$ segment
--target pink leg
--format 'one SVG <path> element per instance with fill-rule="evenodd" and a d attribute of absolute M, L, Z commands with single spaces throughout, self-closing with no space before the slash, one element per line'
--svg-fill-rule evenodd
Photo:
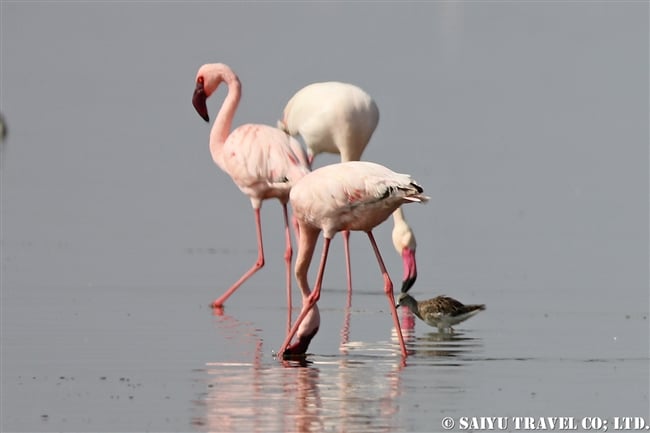
<path fill-rule="evenodd" d="M 250 277 L 265 265 L 262 237 L 261 226 L 260 209 L 254 209 L 257 233 L 258 253 L 258 257 L 254 265 L 236 282 L 219 298 L 212 303 L 212 308 L 218 308 L 222 307 L 224 302 Z"/>
<path fill-rule="evenodd" d="M 299 223 L 298 219 L 294 216 L 292 216 L 292 222 L 294 230 L 294 233 L 296 237 L 296 240 L 299 240 L 300 236 L 300 230 Z"/>
<path fill-rule="evenodd" d="M 352 297 L 351 276 L 351 271 L 349 249 L 349 231 L 343 231 L 344 247 L 346 258 L 346 262 L 348 290 L 346 300 L 346 305 L 344 313 L 344 320 L 341 332 L 341 337 L 340 350 L 345 354 L 347 354 L 345 347 L 349 340 L 350 330 L 349 332 L 351 313 L 351 301 Z"/>
<path fill-rule="evenodd" d="M 407 358 L 407 353 L 401 330 L 401 328 L 397 312 L 395 305 L 395 301 L 393 293 L 393 285 L 388 274 L 373 235 L 371 231 L 368 231 L 367 233 L 376 256 L 384 279 L 384 290 L 388 299 L 392 316 L 403 356 Z"/>
<path fill-rule="evenodd" d="M 278 352 L 278 356 L 282 357 L 286 352 L 288 347 L 303 321 L 309 312 L 320 298 L 320 293 L 322 285 L 323 276 L 327 258 L 330 243 L 332 239 L 324 238 L 322 255 L 315 285 L 313 292 L 307 298 L 303 303 L 303 306 L 300 314 L 294 323 L 279 351 Z M 293 346 L 308 345 L 315 332 L 311 335 L 306 337 L 309 339 L 305 342 L 299 342 Z M 301 351 L 299 349 L 296 353 Z"/>
<path fill-rule="evenodd" d="M 346 346 L 349 341 L 350 330 L 349 332 L 351 315 L 351 311 L 349 297 L 348 299 L 348 306 L 345 308 L 343 326 L 341 332 L 341 336 L 340 351 L 344 354 L 348 353 Z"/>
<path fill-rule="evenodd" d="M 284 257 L 286 265 L 286 276 L 287 298 L 288 311 L 287 324 L 287 331 L 288 333 L 291 327 L 292 305 L 292 285 L 291 264 L 293 253 L 291 243 L 291 238 L 289 226 L 287 207 L 286 203 L 282 203 L 285 227 L 285 231 L 286 247 Z"/>
<path fill-rule="evenodd" d="M 347 278 L 347 285 L 348 293 L 347 306 L 349 307 L 351 306 L 352 284 L 351 270 L 350 251 L 349 242 L 350 232 L 346 230 L 342 232 L 343 235 L 346 264 Z"/>

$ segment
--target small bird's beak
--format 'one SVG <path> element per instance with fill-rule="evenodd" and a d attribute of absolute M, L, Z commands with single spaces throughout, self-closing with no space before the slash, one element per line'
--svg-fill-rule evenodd
<path fill-rule="evenodd" d="M 415 254 L 415 250 L 413 249 L 405 248 L 402 252 L 403 266 L 404 270 L 404 274 L 401 292 L 406 293 L 414 284 L 417 278 L 417 268 Z"/>
<path fill-rule="evenodd" d="M 209 117 L 206 102 L 207 97 L 205 92 L 204 85 L 202 80 L 198 80 L 196 86 L 192 99 L 192 103 L 194 107 L 200 116 L 207 122 L 209 122 Z"/>

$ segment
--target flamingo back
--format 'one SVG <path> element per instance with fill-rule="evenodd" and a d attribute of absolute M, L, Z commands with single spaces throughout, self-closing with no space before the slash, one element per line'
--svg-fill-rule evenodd
<path fill-rule="evenodd" d="M 423 194 L 423 190 L 409 175 L 397 173 L 379 164 L 362 161 L 353 161 L 329 165 L 318 169 L 305 176 L 293 186 L 290 195 L 290 200 L 295 216 L 301 221 L 323 230 L 326 237 L 331 238 L 337 231 L 346 230 L 369 231 L 385 220 L 402 204 L 410 202 L 426 202 L 429 198 Z"/>
<path fill-rule="evenodd" d="M 271 198 L 277 198 L 286 203 L 289 197 L 289 191 L 296 182 L 310 172 L 309 164 L 305 153 L 299 142 L 279 129 L 259 124 L 246 124 L 238 127 L 228 136 L 223 148 L 223 167 L 233 180 L 240 190 L 249 196 L 253 202 Z"/>
<path fill-rule="evenodd" d="M 280 127 L 292 135 L 301 135 L 311 156 L 322 152 L 342 154 L 342 161 L 359 160 L 379 121 L 379 110 L 373 98 L 360 88 L 352 84 L 337 82 L 323 82 L 309 85 L 301 89 L 290 99 L 285 108 L 283 120 L 278 123 Z"/>

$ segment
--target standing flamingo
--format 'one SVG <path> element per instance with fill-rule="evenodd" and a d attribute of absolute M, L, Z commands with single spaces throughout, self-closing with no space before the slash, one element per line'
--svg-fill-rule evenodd
<path fill-rule="evenodd" d="M 300 232 L 295 270 L 297 281 L 302 293 L 303 307 L 279 351 L 280 356 L 304 354 L 320 325 L 320 315 L 316 304 L 319 299 L 330 241 L 337 232 L 347 230 L 366 231 L 374 251 L 384 280 L 384 290 L 388 300 L 403 357 L 407 356 L 406 347 L 403 340 L 393 294 L 393 287 L 371 230 L 384 221 L 402 204 L 412 202 L 424 202 L 428 200 L 420 186 L 408 175 L 396 173 L 381 165 L 369 162 L 353 161 L 324 166 L 306 175 L 293 186 L 290 195 L 290 202 L 295 216 L 299 223 Z M 307 273 L 321 229 L 324 239 L 322 255 L 313 292 L 311 292 L 307 280 Z M 293 345 L 289 346 L 294 336 L 298 339 Z"/>
<path fill-rule="evenodd" d="M 232 121 L 241 97 L 241 84 L 236 74 L 226 64 L 217 63 L 201 65 L 196 76 L 196 85 L 192 102 L 199 115 L 207 122 L 209 122 L 206 100 L 224 81 L 228 87 L 228 92 L 211 129 L 209 147 L 214 162 L 229 175 L 242 192 L 249 196 L 254 211 L 257 236 L 258 257 L 254 265 L 220 297 L 211 304 L 213 308 L 221 307 L 228 297 L 238 289 L 247 279 L 265 265 L 262 237 L 260 211 L 263 199 L 278 198 L 283 206 L 286 246 L 284 257 L 286 264 L 286 278 L 289 313 L 288 327 L 291 319 L 291 264 L 292 252 L 287 210 L 290 189 L 294 183 L 310 171 L 307 157 L 299 142 L 282 131 L 267 125 L 255 124 L 241 125 L 231 132 Z"/>
<path fill-rule="evenodd" d="M 300 135 L 306 144 L 310 165 L 316 155 L 323 152 L 340 154 L 342 162 L 359 161 L 379 121 L 379 110 L 373 98 L 362 89 L 352 84 L 337 82 L 321 82 L 311 84 L 299 90 L 288 102 L 284 110 L 283 119 L 278 122 L 278 127 L 286 131 L 293 136 Z M 394 244 L 403 260 L 404 276 L 403 287 L 410 286 L 416 281 L 415 241 L 410 227 L 405 223 L 402 211 L 398 209 L 393 216 L 394 222 Z M 344 230 L 343 235 L 346 264 L 348 292 L 351 292 L 352 284 L 349 245 L 349 232 Z M 412 242 L 408 241 L 400 245 L 395 244 L 396 230 L 402 239 L 413 238 Z"/>

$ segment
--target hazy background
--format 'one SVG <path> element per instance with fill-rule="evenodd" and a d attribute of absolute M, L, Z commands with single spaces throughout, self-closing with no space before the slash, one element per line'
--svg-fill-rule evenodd
<path fill-rule="evenodd" d="M 34 322 L 43 307 L 97 301 L 97 317 L 117 299 L 172 315 L 185 304 L 206 306 L 252 265 L 257 253 L 250 202 L 212 161 L 208 149 L 209 128 L 190 105 L 196 71 L 202 63 L 223 62 L 231 66 L 242 80 L 243 96 L 234 123 L 276 123 L 289 97 L 302 86 L 316 81 L 339 80 L 357 84 L 373 95 L 380 109 L 380 123 L 363 157 L 414 176 L 432 199 L 426 206 L 409 205 L 405 212 L 418 240 L 419 278 L 412 294 L 423 299 L 443 292 L 465 301 L 489 304 L 483 323 L 503 335 L 522 326 L 522 311 L 567 312 L 574 343 L 599 345 L 598 336 L 586 337 L 601 312 L 614 308 L 641 321 L 630 347 L 648 355 L 649 263 L 648 2 L 365 2 L 361 3 L 221 2 L 1 2 L 0 108 L 10 129 L 2 150 L 1 196 L 3 379 L 5 387 L 16 377 L 18 365 L 48 356 L 49 349 L 20 342 L 28 336 L 37 340 L 40 331 L 66 315 Z M 284 300 L 282 213 L 277 202 L 265 202 L 262 213 L 267 265 L 232 298 L 227 307 L 246 315 L 246 305 L 282 307 Z M 377 293 L 377 303 L 385 308 L 377 265 L 364 235 L 352 234 L 353 278 L 359 293 Z M 341 242 L 337 236 L 328 264 L 323 297 L 341 308 L 345 281 Z M 399 281 L 402 265 L 390 242 L 390 222 L 375 231 L 392 276 Z M 276 332 L 263 351 L 267 355 L 281 344 L 284 312 L 277 314 Z M 213 119 L 226 92 L 223 88 L 207 102 Z M 331 343 L 323 334 L 313 341 L 313 349 L 321 351 Z M 13 408 L 19 403 L 3 391 L 3 406 Z M 316 166 L 339 160 L 334 155 L 317 158 Z M 193 340 L 183 340 L 191 354 Z"/>
<path fill-rule="evenodd" d="M 209 129 L 190 106 L 196 68 L 206 62 L 226 62 L 241 76 L 244 94 L 234 125 L 249 122 L 274 124 L 292 93 L 307 83 L 333 79 L 358 83 L 377 99 L 381 121 L 364 157 L 413 175 L 433 198 L 428 206 L 411 206 L 406 212 L 419 240 L 420 287 L 497 287 L 531 290 L 591 288 L 592 296 L 615 291 L 624 297 L 648 285 L 648 77 L 647 4 L 637 3 L 408 3 L 308 3 L 138 3 L 4 2 L 2 12 L 2 108 L 11 132 L 3 156 L 2 198 L 4 287 L 83 284 L 170 285 L 230 283 L 254 260 L 255 241 L 250 203 L 211 160 L 207 147 Z M 282 243 L 279 205 L 271 202 L 264 204 L 264 226 L 269 257 L 266 278 L 254 278 L 250 284 L 258 285 L 282 274 L 281 259 L 271 258 Z M 199 257 L 175 267 L 179 252 L 207 253 L 211 248 L 230 251 L 246 262 L 238 269 L 217 257 Z M 375 267 L 363 236 L 355 236 L 355 265 Z M 395 274 L 400 259 L 390 251 L 388 224 L 379 236 Z M 355 281 L 360 288 L 377 283 L 375 274 L 356 270 Z M 222 92 L 210 100 L 210 112 L 217 113 Z M 317 166 L 337 158 L 317 160 Z"/>

